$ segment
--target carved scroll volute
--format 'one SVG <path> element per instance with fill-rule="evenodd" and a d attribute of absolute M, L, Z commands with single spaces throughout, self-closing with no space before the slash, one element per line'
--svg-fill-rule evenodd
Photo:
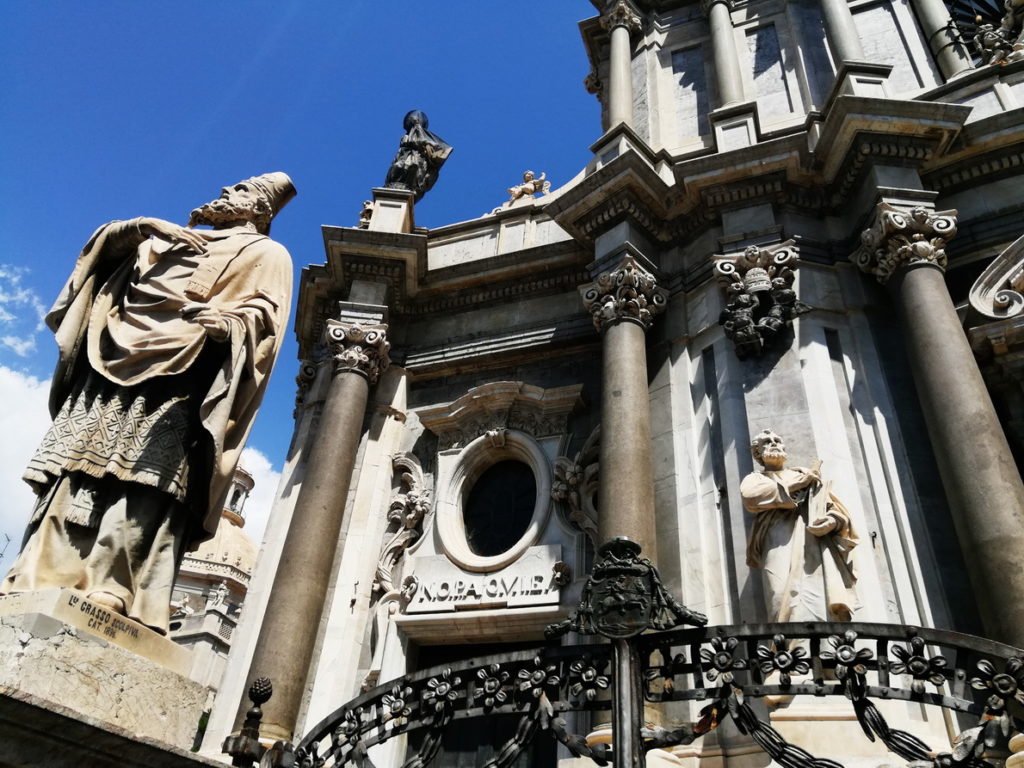
<path fill-rule="evenodd" d="M 875 217 L 871 226 L 863 231 L 861 237 L 862 245 L 855 253 L 853 259 L 862 270 L 875 276 L 880 283 L 885 284 L 899 268 L 923 265 L 929 265 L 945 269 L 947 262 L 945 245 L 957 232 L 957 210 L 935 211 L 923 206 L 903 208 L 882 202 L 876 206 Z"/>
<path fill-rule="evenodd" d="M 417 460 L 412 455 L 402 454 L 393 458 L 393 468 L 399 480 L 388 509 L 388 526 L 377 565 L 372 590 L 373 596 L 378 597 L 388 594 L 395 590 L 395 581 L 399 562 L 408 548 L 414 544 L 422 534 L 425 517 L 432 511 L 431 492 L 426 486 L 422 470 Z"/>
<path fill-rule="evenodd" d="M 668 292 L 657 285 L 656 278 L 640 266 L 633 257 L 626 255 L 615 269 L 601 273 L 594 282 L 579 288 L 586 310 L 591 313 L 595 327 L 599 332 L 618 321 L 627 321 L 639 324 L 645 331 L 650 328 L 656 315 L 664 310 L 667 304 Z"/>
<path fill-rule="evenodd" d="M 371 385 L 375 384 L 390 364 L 389 352 L 390 344 L 387 339 L 387 325 L 364 325 L 329 319 L 326 321 L 325 342 L 333 359 L 335 375 L 345 372 L 355 372 L 367 378 Z"/>
<path fill-rule="evenodd" d="M 997 320 L 1018 316 L 1024 309 L 1024 237 L 1020 237 L 995 258 L 974 283 L 969 294 L 969 301 L 972 308 L 985 317 Z"/>

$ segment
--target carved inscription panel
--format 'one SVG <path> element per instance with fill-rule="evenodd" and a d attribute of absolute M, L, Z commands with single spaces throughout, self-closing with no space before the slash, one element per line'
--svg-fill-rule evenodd
<path fill-rule="evenodd" d="M 532 546 L 519 558 L 505 568 L 497 571 L 481 573 L 467 571 L 457 567 L 446 556 L 426 556 L 413 559 L 413 574 L 416 579 L 416 588 L 406 608 L 407 613 L 429 613 L 459 610 L 546 605 L 559 603 L 560 588 L 556 581 L 554 566 L 561 559 L 560 547 L 556 545 Z"/>

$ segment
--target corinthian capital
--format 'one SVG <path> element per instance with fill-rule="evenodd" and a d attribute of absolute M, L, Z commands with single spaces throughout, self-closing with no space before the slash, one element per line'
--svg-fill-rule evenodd
<path fill-rule="evenodd" d="M 614 270 L 600 274 L 594 282 L 580 287 L 585 308 L 591 313 L 595 327 L 600 331 L 621 320 L 637 323 L 646 330 L 651 326 L 655 315 L 663 310 L 667 302 L 667 291 L 657 285 L 655 277 L 638 265 L 633 257 L 626 255 Z"/>
<path fill-rule="evenodd" d="M 923 206 L 903 208 L 882 202 L 877 205 L 873 224 L 863 231 L 861 237 L 862 245 L 854 254 L 855 263 L 864 271 L 873 275 L 884 285 L 898 268 L 929 264 L 944 269 L 947 262 L 944 248 L 948 240 L 956 234 L 956 210 L 935 211 Z"/>
<path fill-rule="evenodd" d="M 609 33 L 617 27 L 623 26 L 632 34 L 641 30 L 641 16 L 633 4 L 627 0 L 612 0 L 605 7 L 600 19 L 601 26 Z"/>
<path fill-rule="evenodd" d="M 390 345 L 386 337 L 387 325 L 364 325 L 328 319 L 326 324 L 325 341 L 334 362 L 334 375 L 344 372 L 354 372 L 366 377 L 371 385 L 376 383 L 380 376 L 390 364 L 389 351 Z"/>

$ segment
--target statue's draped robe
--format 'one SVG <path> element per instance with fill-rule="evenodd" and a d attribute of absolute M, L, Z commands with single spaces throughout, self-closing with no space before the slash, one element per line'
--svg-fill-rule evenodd
<path fill-rule="evenodd" d="M 56 334 L 60 356 L 52 387 L 50 407 L 55 420 L 24 474 L 39 496 L 22 552 L 0 588 L 0 593 L 69 585 L 86 592 L 106 591 L 124 600 L 129 617 L 166 632 L 171 589 L 181 554 L 214 535 L 230 482 L 279 349 L 290 303 L 291 262 L 286 250 L 266 236 L 240 228 L 196 232 L 207 240 L 207 253 L 200 255 L 162 240 L 141 238 L 134 221 L 106 224 L 92 236 L 47 321 Z M 227 340 L 213 341 L 202 326 L 181 314 L 181 308 L 198 302 L 220 311 L 230 327 Z"/>
<path fill-rule="evenodd" d="M 806 470 L 798 468 L 751 473 L 742 480 L 740 489 L 744 508 L 755 515 L 747 551 L 747 566 L 763 569 L 769 606 L 768 622 L 813 621 L 849 621 L 859 604 L 855 586 L 857 580 L 850 554 L 858 542 L 847 510 L 831 492 L 831 482 L 813 483 L 807 488 L 794 490 L 807 476 Z M 820 538 L 807 529 L 808 523 L 831 515 L 837 522 L 836 529 Z"/>

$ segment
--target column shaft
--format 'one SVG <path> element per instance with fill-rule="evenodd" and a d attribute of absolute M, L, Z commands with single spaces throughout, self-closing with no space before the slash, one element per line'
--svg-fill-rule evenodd
<path fill-rule="evenodd" d="M 610 78 L 608 101 L 608 115 L 609 129 L 623 122 L 629 127 L 633 127 L 633 105 L 630 31 L 626 26 L 618 25 L 611 30 L 610 55 Z"/>
<path fill-rule="evenodd" d="M 735 34 L 729 6 L 724 0 L 714 0 L 709 10 L 709 23 L 720 106 L 725 106 L 743 101 L 744 97 L 743 83 L 735 40 Z"/>
<path fill-rule="evenodd" d="M 272 699 L 264 705 L 261 737 L 272 740 L 292 740 L 295 728 L 336 552 L 344 544 L 338 540 L 369 394 L 369 382 L 365 376 L 350 370 L 337 374 L 331 382 L 324 404 L 318 432 L 312 446 L 258 640 L 250 667 L 249 678 L 264 676 L 271 677 L 274 689 Z M 243 702 L 240 711 L 239 724 L 248 705 Z"/>
<path fill-rule="evenodd" d="M 955 27 L 950 24 L 951 19 L 949 10 L 942 0 L 911 0 L 912 5 L 922 26 L 922 30 L 936 59 L 938 66 L 944 77 L 948 79 L 957 74 L 972 68 L 972 63 L 960 36 Z"/>
<path fill-rule="evenodd" d="M 948 293 L 941 270 L 931 265 L 906 269 L 894 280 L 906 335 L 906 344 L 929 434 L 982 618 L 991 637 L 1022 648 L 1024 644 L 1024 583 L 1024 486 L 975 360 Z"/>
<path fill-rule="evenodd" d="M 657 555 L 654 528 L 654 502 L 650 416 L 646 356 L 645 331 L 638 323 L 623 320 L 607 326 L 603 339 L 603 360 L 599 494 L 598 505 L 598 525 L 599 539 L 602 543 L 618 536 L 626 536 L 641 545 L 644 555 L 653 558 Z"/>
<path fill-rule="evenodd" d="M 858 33 L 854 23 L 853 17 L 846 0 L 822 0 L 822 9 L 825 29 L 828 41 L 831 48 L 836 68 L 839 69 L 844 61 L 863 61 L 865 57 Z"/>

